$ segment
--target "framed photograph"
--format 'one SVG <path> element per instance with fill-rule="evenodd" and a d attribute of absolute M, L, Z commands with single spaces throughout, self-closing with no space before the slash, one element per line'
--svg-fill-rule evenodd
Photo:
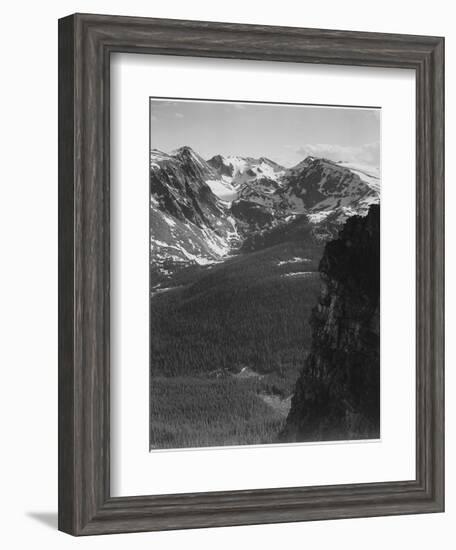
<path fill-rule="evenodd" d="M 73 535 L 82 535 L 436 512 L 444 510 L 444 217 L 444 38 L 126 17 L 77 14 L 59 20 L 59 529 Z"/>

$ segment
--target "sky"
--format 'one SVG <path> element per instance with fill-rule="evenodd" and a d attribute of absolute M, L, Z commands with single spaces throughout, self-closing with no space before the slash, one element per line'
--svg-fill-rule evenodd
<path fill-rule="evenodd" d="M 344 161 L 373 167 L 378 170 L 380 166 L 380 108 L 365 108 L 323 107 L 300 105 L 257 104 L 236 102 L 150 99 L 150 146 L 168 153 L 184 145 L 190 146 L 206 160 L 217 154 L 258 157 L 265 156 L 287 167 L 291 167 L 310 155 L 324 157 L 334 161 Z"/>

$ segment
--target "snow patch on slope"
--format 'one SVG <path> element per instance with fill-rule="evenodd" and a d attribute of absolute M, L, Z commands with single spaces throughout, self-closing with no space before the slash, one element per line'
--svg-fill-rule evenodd
<path fill-rule="evenodd" d="M 224 202 L 230 202 L 236 199 L 238 195 L 238 193 L 234 187 L 228 182 L 222 178 L 220 179 L 207 179 L 205 182 L 210 188 L 213 193 Z"/>
<path fill-rule="evenodd" d="M 351 170 L 355 174 L 359 176 L 362 181 L 366 183 L 369 187 L 378 193 L 380 193 L 380 174 L 378 169 L 372 166 L 353 163 L 345 162 L 339 162 L 338 164 Z"/>

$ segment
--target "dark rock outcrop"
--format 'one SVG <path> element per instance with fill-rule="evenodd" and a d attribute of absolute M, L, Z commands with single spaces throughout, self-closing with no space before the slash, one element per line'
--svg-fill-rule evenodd
<path fill-rule="evenodd" d="M 284 428 L 280 436 L 281 441 L 319 441 L 376 438 L 380 435 L 380 206 L 371 206 L 367 217 L 353 216 L 347 220 L 337 239 L 327 243 L 319 268 L 322 280 L 322 287 L 318 304 L 314 309 L 310 320 L 312 328 L 312 347 L 297 382 L 289 414 Z"/>

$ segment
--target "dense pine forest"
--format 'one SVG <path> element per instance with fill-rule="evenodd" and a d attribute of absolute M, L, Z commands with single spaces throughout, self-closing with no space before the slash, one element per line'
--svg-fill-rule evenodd
<path fill-rule="evenodd" d="M 173 287 L 153 296 L 150 303 L 151 354 L 151 447 L 178 447 L 216 445 L 274 443 L 285 420 L 294 386 L 310 346 L 311 335 L 308 321 L 320 288 L 318 263 L 323 248 L 314 245 L 307 247 L 295 242 L 287 242 L 258 251 L 231 258 L 220 264 L 188 269 L 175 278 Z"/>

